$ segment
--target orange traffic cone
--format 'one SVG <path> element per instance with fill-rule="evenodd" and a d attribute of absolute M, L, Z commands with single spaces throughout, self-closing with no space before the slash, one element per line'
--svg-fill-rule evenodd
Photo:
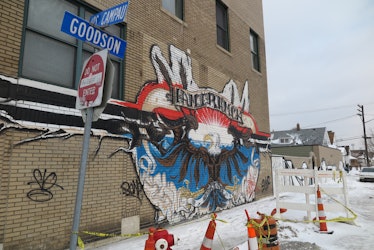
<path fill-rule="evenodd" d="M 245 208 L 245 212 L 247 217 L 247 222 L 248 240 L 248 250 L 258 250 L 258 245 L 256 233 L 255 229 L 252 223 L 251 222 L 250 217 L 246 209 Z"/>
<path fill-rule="evenodd" d="M 144 250 L 155 250 L 155 244 L 154 233 L 156 230 L 156 229 L 152 227 L 150 228 L 149 229 L 149 236 L 147 240 L 146 241 Z"/>
<path fill-rule="evenodd" d="M 252 223 L 249 222 L 247 226 L 248 234 L 248 249 L 251 250 L 258 250 L 258 245 L 256 233 Z"/>
<path fill-rule="evenodd" d="M 211 250 L 212 248 L 213 240 L 215 232 L 216 227 L 216 223 L 215 220 L 217 216 L 215 213 L 212 216 L 212 218 L 209 224 L 203 241 L 201 246 L 200 250 Z"/>
<path fill-rule="evenodd" d="M 320 227 L 319 233 L 333 234 L 333 231 L 328 231 L 326 221 L 326 216 L 324 211 L 324 207 L 322 201 L 321 194 L 319 186 L 318 185 L 317 192 L 317 197 L 318 215 Z"/>

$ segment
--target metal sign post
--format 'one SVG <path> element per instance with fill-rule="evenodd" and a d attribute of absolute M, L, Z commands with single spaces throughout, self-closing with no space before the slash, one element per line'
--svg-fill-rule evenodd
<path fill-rule="evenodd" d="M 84 62 L 83 68 L 77 93 L 76 104 L 76 109 L 81 109 L 83 121 L 85 122 L 83 142 L 80 169 L 76 197 L 72 231 L 70 242 L 70 250 L 76 250 L 78 235 L 80 221 L 80 217 L 82 204 L 84 187 L 89 145 L 92 123 L 93 121 L 97 120 L 101 113 L 104 109 L 112 91 L 114 68 L 109 58 L 107 49 L 94 54 Z M 94 120 L 94 115 L 95 111 L 97 116 Z"/>
<path fill-rule="evenodd" d="M 74 214 L 72 230 L 70 241 L 70 250 L 76 250 L 78 235 L 81 211 L 83 194 L 85 179 L 87 161 L 89 148 L 89 142 L 93 116 L 93 108 L 91 107 L 87 109 L 87 114 L 84 131 L 83 145 L 82 150 L 80 168 L 76 197 Z"/>
<path fill-rule="evenodd" d="M 80 220 L 87 163 L 92 122 L 97 121 L 111 95 L 115 69 L 109 58 L 108 53 L 123 59 L 125 54 L 127 42 L 121 39 L 93 26 L 85 20 L 67 11 L 66 11 L 62 20 L 61 31 L 84 42 L 88 42 L 92 45 L 104 49 L 101 51 L 93 54 L 90 58 L 85 61 L 83 68 L 77 93 L 76 108 L 81 110 L 83 121 L 85 122 L 83 143 L 76 197 L 74 214 L 70 244 L 70 250 L 76 250 Z M 91 18 L 91 23 L 98 26 L 105 27 L 125 20 L 128 6 L 128 2 L 121 4 L 99 13 Z"/>

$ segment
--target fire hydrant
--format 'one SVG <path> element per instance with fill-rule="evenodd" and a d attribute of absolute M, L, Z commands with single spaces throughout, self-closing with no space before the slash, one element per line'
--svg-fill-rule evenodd
<path fill-rule="evenodd" d="M 158 228 L 159 229 L 150 228 L 149 231 L 150 231 L 150 235 L 147 241 L 146 240 L 145 250 L 172 250 L 171 246 L 175 245 L 177 241 L 172 233 L 170 235 L 166 229 Z"/>

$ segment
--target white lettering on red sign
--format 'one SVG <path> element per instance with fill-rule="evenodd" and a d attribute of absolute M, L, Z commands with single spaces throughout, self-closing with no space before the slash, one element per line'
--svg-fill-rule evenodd
<path fill-rule="evenodd" d="M 100 71 L 100 73 L 92 75 L 88 77 L 81 80 L 81 85 L 79 86 L 84 87 L 91 85 L 96 84 L 102 85 L 101 84 L 102 74 Z"/>

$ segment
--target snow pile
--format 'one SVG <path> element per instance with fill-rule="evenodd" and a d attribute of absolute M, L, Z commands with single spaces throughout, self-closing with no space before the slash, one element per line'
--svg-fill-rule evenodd
<path fill-rule="evenodd" d="M 327 222 L 328 231 L 334 231 L 334 234 L 318 234 L 319 226 L 313 223 L 305 223 L 282 220 L 278 220 L 278 237 L 281 245 L 281 249 L 314 249 L 331 250 L 354 249 L 370 249 L 374 244 L 374 236 L 371 229 L 374 221 L 374 196 L 373 192 L 374 188 L 374 183 L 366 182 L 363 183 L 358 181 L 358 170 L 353 170 L 347 176 L 348 193 L 350 204 L 349 208 L 354 211 L 357 217 L 353 224 L 338 222 Z M 223 249 L 228 250 L 238 246 L 242 249 L 247 249 L 247 235 L 245 210 L 247 210 L 252 218 L 258 217 L 257 212 L 268 214 L 275 208 L 275 198 L 270 197 L 217 213 L 217 226 L 214 238 L 212 249 L 217 250 Z M 191 250 L 200 249 L 201 243 L 210 220 L 210 215 L 205 217 L 181 224 L 172 226 L 166 228 L 169 232 L 179 238 L 179 243 L 171 248 L 174 250 Z M 96 247 L 87 245 L 85 249 L 108 250 L 138 249 L 143 250 L 148 236 L 144 236 L 127 239 L 105 245 L 100 247 Z M 294 210 L 289 210 L 282 215 L 283 219 L 289 219 L 301 221 L 305 220 L 306 212 Z M 294 195 L 291 197 L 284 194 L 283 199 L 290 199 L 293 201 L 302 202 L 306 198 L 302 195 Z M 332 214 L 326 213 L 327 219 L 331 219 L 340 216 L 340 214 Z M 322 200 L 327 199 L 322 194 Z"/>

